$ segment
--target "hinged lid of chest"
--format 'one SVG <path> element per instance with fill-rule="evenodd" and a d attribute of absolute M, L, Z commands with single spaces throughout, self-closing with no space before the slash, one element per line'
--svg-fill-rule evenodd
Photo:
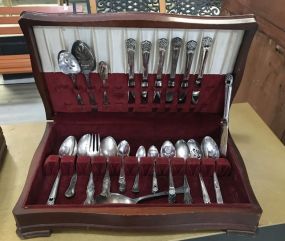
<path fill-rule="evenodd" d="M 30 50 L 34 75 L 47 112 L 47 119 L 54 119 L 54 115 L 76 113 L 87 116 L 92 112 L 188 112 L 195 113 L 199 112 L 222 115 L 224 104 L 225 74 L 232 73 L 234 77 L 233 96 L 236 92 L 241 80 L 249 47 L 256 28 L 255 20 L 252 15 L 231 17 L 194 17 L 149 13 L 131 13 L 84 15 L 68 15 L 24 13 L 20 20 L 20 25 L 27 39 Z M 95 56 L 97 66 L 88 76 L 91 82 L 89 87 L 85 77 L 82 73 L 74 75 L 72 80 L 71 76 L 62 73 L 58 63 L 59 51 L 66 50 L 71 52 L 73 44 L 76 40 L 81 40 L 89 46 Z M 109 71 L 107 80 L 103 82 L 98 73 L 99 61 L 106 61 Z M 191 50 L 190 41 L 196 42 L 196 48 Z M 133 39 L 133 46 L 126 40 Z M 158 41 L 165 39 L 164 46 Z M 163 66 L 161 62 L 162 53 L 164 58 Z M 133 53 L 133 64 L 130 66 L 131 59 Z M 143 41 L 149 46 L 142 46 Z M 172 96 L 169 102 L 169 91 Z M 201 84 L 196 84 L 198 78 Z M 182 102 L 181 95 L 185 95 Z M 213 41 L 205 43 L 209 39 Z"/>

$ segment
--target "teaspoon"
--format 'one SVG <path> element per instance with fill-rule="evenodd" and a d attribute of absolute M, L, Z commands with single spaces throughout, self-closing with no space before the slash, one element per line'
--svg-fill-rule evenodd
<path fill-rule="evenodd" d="M 205 136 L 207 137 L 204 137 L 201 143 L 201 149 L 204 157 L 209 158 L 217 159 L 220 157 L 220 154 L 218 146 L 214 140 L 209 136 Z M 214 185 L 216 196 L 216 200 L 218 204 L 223 204 L 223 200 L 221 190 L 216 172 L 214 169 L 213 177 Z"/>
<path fill-rule="evenodd" d="M 78 156 L 82 156 L 87 155 L 87 150 L 89 142 L 90 136 L 90 134 L 84 134 L 80 139 L 78 143 L 78 148 L 77 152 Z M 71 178 L 70 183 L 65 193 L 65 197 L 70 198 L 74 196 L 75 194 L 75 189 L 77 181 L 77 177 L 76 164 L 75 165 L 75 169 L 74 173 Z"/>
<path fill-rule="evenodd" d="M 136 156 L 138 160 L 138 171 L 135 177 L 134 183 L 132 188 L 132 192 L 137 193 L 139 192 L 139 175 L 140 163 L 140 159 L 141 157 L 145 157 L 146 155 L 146 151 L 144 147 L 145 146 L 140 146 L 137 151 L 136 154 Z"/>
<path fill-rule="evenodd" d="M 124 166 L 124 157 L 128 156 L 130 152 L 130 146 L 129 144 L 125 139 L 118 144 L 118 151 L 117 155 L 120 156 L 121 156 L 122 160 L 121 161 L 120 173 L 118 183 L 119 181 L 119 190 L 120 192 L 124 192 L 126 189 L 126 182 Z"/>
<path fill-rule="evenodd" d="M 178 140 L 175 145 L 176 151 L 176 156 L 184 159 L 184 165 L 186 162 L 186 160 L 189 156 L 189 149 L 185 141 L 183 140 Z M 190 192 L 190 187 L 187 179 L 186 172 L 185 170 L 184 179 L 184 185 L 183 183 L 184 189 L 184 203 L 187 204 L 191 204 L 192 202 L 192 198 Z M 186 168 L 186 164 L 184 167 Z"/>
<path fill-rule="evenodd" d="M 149 148 L 149 149 L 147 153 L 148 158 L 149 157 L 153 157 L 154 158 L 153 165 L 153 172 L 152 189 L 152 193 L 156 193 L 158 190 L 158 183 L 156 175 L 156 158 L 159 157 L 159 153 L 157 148 L 153 145 Z"/>
<path fill-rule="evenodd" d="M 168 158 L 169 166 L 169 185 L 168 198 L 168 202 L 170 203 L 174 203 L 175 201 L 176 196 L 174 182 L 172 173 L 171 158 L 175 157 L 176 155 L 176 151 L 174 146 L 171 142 L 167 140 L 163 144 L 160 151 L 162 157 L 164 157 Z"/>
<path fill-rule="evenodd" d="M 71 155 L 69 156 L 76 155 L 77 148 L 77 144 L 76 140 L 74 136 L 68 136 L 63 142 L 60 147 L 59 150 L 59 156 L 61 157 Z M 47 205 L 54 205 L 55 203 L 56 198 L 59 184 L 61 176 L 61 171 L 59 166 L 59 170 L 56 178 L 54 182 L 51 190 L 47 201 Z"/>
<path fill-rule="evenodd" d="M 191 139 L 187 141 L 187 145 L 189 149 L 189 156 L 190 158 L 194 158 L 201 159 L 202 157 L 202 152 L 200 146 L 194 139 Z M 202 193 L 203 198 L 203 202 L 206 204 L 210 204 L 211 203 L 209 195 L 205 184 L 203 178 L 201 174 L 199 172 L 199 177 Z"/>

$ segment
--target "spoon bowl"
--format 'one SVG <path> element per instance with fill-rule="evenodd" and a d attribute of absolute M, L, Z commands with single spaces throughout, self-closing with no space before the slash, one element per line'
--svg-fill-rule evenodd
<path fill-rule="evenodd" d="M 199 144 L 194 139 L 190 139 L 187 141 L 187 145 L 189 150 L 189 156 L 190 158 L 194 158 L 201 159 L 202 155 L 202 152 Z"/>
<path fill-rule="evenodd" d="M 189 155 L 189 149 L 185 141 L 183 140 L 178 140 L 175 145 L 176 151 L 176 157 L 179 157 L 184 159 L 185 161 L 188 157 Z"/>
<path fill-rule="evenodd" d="M 62 73 L 69 75 L 70 74 L 76 74 L 80 73 L 81 69 L 79 64 L 77 60 L 71 53 L 66 50 L 63 50 L 59 52 L 58 57 L 58 61 L 59 69 L 60 69 Z"/>
<path fill-rule="evenodd" d="M 117 144 L 113 137 L 109 136 L 108 136 L 102 140 L 100 146 L 100 155 L 102 155 L 106 157 L 116 156 L 118 152 Z"/>
<path fill-rule="evenodd" d="M 207 136 L 205 137 L 204 137 L 201 143 L 201 150 L 204 157 L 208 158 L 212 158 L 216 159 L 220 157 L 220 154 L 218 146 L 215 141 L 214 141 L 212 137 L 208 136 Z"/>

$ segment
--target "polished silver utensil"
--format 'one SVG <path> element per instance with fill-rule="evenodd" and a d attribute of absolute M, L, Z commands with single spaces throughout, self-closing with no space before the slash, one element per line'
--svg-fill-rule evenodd
<path fill-rule="evenodd" d="M 91 135 L 89 134 L 84 134 L 80 139 L 77 146 L 78 146 L 77 153 L 78 156 L 82 156 L 87 155 L 87 150 L 89 143 Z M 75 163 L 74 172 L 74 173 L 71 178 L 70 183 L 65 193 L 65 197 L 70 198 L 74 196 L 75 194 L 75 189 L 77 181 L 77 176 L 76 165 Z"/>
<path fill-rule="evenodd" d="M 71 79 L 73 84 L 73 88 L 76 93 L 76 99 L 78 104 L 82 106 L 83 102 L 81 95 L 80 95 L 77 83 L 75 74 L 76 74 L 80 73 L 81 69 L 79 64 L 75 57 L 69 52 L 65 50 L 63 50 L 59 52 L 58 57 L 58 64 L 59 68 L 61 71 L 63 73 L 70 76 Z"/>
<path fill-rule="evenodd" d="M 126 189 L 126 181 L 125 174 L 124 163 L 124 159 L 127 155 L 128 157 L 130 152 L 130 146 L 129 144 L 125 139 L 118 144 L 118 150 L 117 155 L 122 157 L 121 162 L 120 173 L 118 183 L 119 181 L 119 190 L 120 192 L 124 192 Z"/>
<path fill-rule="evenodd" d="M 150 199 L 153 199 L 158 197 L 165 196 L 169 195 L 168 191 L 163 191 L 165 192 L 161 192 L 144 196 L 143 196 L 136 198 L 130 198 L 124 195 L 117 193 L 110 193 L 110 195 L 106 198 L 102 198 L 100 195 L 96 197 L 96 203 L 99 204 L 136 204 L 143 201 Z M 175 189 L 175 193 L 180 194 L 184 192 L 184 191 L 183 187 L 178 187 L 180 188 Z"/>
<path fill-rule="evenodd" d="M 233 79 L 233 75 L 231 74 L 227 74 L 225 78 L 225 94 L 224 111 L 223 118 L 221 123 L 222 127 L 222 132 L 220 142 L 220 153 L 224 156 L 226 156 L 227 152 L 228 135 L 229 123 L 229 116 L 230 106 L 232 91 Z"/>
<path fill-rule="evenodd" d="M 193 104 L 197 104 L 199 99 L 200 93 L 199 89 L 198 91 L 193 91 L 192 94 L 191 101 Z"/>
<path fill-rule="evenodd" d="M 138 171 L 135 177 L 134 182 L 132 189 L 132 192 L 137 193 L 139 192 L 139 177 L 140 161 L 141 157 L 145 157 L 146 155 L 146 151 L 144 147 L 145 146 L 139 146 L 139 147 L 136 153 L 136 156 L 138 160 Z"/>
<path fill-rule="evenodd" d="M 215 141 L 209 136 L 205 136 L 207 137 L 204 137 L 201 143 L 201 149 L 204 157 L 216 159 L 220 157 L 219 149 Z M 223 204 L 223 200 L 221 190 L 216 172 L 214 169 L 213 179 L 216 197 L 216 200 L 218 204 Z"/>
<path fill-rule="evenodd" d="M 134 61 L 136 46 L 136 40 L 132 38 L 130 38 L 125 41 L 127 52 L 128 73 L 129 74 L 128 87 L 135 87 L 134 72 Z M 128 94 L 128 102 L 131 103 L 135 102 L 135 95 L 134 91 L 129 91 Z"/>
<path fill-rule="evenodd" d="M 209 53 L 209 51 L 213 43 L 213 38 L 206 36 L 207 37 L 203 37 L 201 46 L 199 59 L 198 66 L 198 74 L 197 78 L 195 82 L 198 87 L 200 87 L 202 81 L 205 68 L 205 67 Z"/>
<path fill-rule="evenodd" d="M 192 158 L 196 158 L 201 159 L 202 157 L 202 152 L 199 144 L 194 139 L 190 139 L 187 141 L 187 145 L 189 149 L 189 157 Z M 201 174 L 199 172 L 199 178 L 202 192 L 203 200 L 205 204 L 209 204 L 211 203 L 210 199 L 206 186 L 204 182 L 204 180 Z"/>
<path fill-rule="evenodd" d="M 88 89 L 92 89 L 92 83 L 90 79 L 90 74 L 96 67 L 96 62 L 94 54 L 90 47 L 84 42 L 80 40 L 78 40 L 73 43 L 71 52 L 75 57 L 78 61 L 81 68 L 81 72 L 84 74 Z M 89 97 L 89 100 L 92 105 L 96 104 L 95 96 L 89 91 L 88 93 Z"/>
<path fill-rule="evenodd" d="M 98 134 L 92 134 L 89 140 L 89 144 L 87 150 L 87 155 L 91 157 L 92 158 L 99 155 L 100 145 L 100 135 Z M 95 190 L 95 186 L 93 176 L 92 167 L 91 169 L 87 186 L 86 191 L 86 198 L 83 204 L 86 205 L 91 205 L 95 203 L 94 196 Z"/>
<path fill-rule="evenodd" d="M 141 87 L 145 89 L 146 88 L 148 87 L 148 68 L 150 53 L 152 45 L 152 44 L 150 41 L 146 40 L 141 43 L 142 54 L 143 70 L 143 79 L 141 85 Z M 147 90 L 143 90 L 141 95 L 142 99 L 142 102 L 145 103 L 147 102 L 148 95 L 147 94 Z"/>
<path fill-rule="evenodd" d="M 168 46 L 168 40 L 165 38 L 160 38 L 158 41 L 159 52 L 159 56 L 157 73 L 156 80 L 154 85 L 156 86 L 154 87 L 161 88 L 162 86 L 162 76 L 163 68 L 165 60 L 165 57 Z M 154 101 L 155 103 L 159 103 L 160 101 L 160 91 L 155 91 L 154 96 Z"/>
<path fill-rule="evenodd" d="M 202 152 L 200 148 L 200 146 L 194 139 L 190 139 L 187 141 L 187 145 L 189 149 L 189 157 L 192 158 L 196 158 L 201 159 L 202 157 Z"/>
<path fill-rule="evenodd" d="M 168 87 L 170 88 L 174 88 L 175 86 L 175 80 L 177 65 L 179 57 L 180 51 L 183 41 L 181 38 L 177 37 L 176 37 L 171 40 L 171 63 L 170 78 L 168 82 Z M 171 91 L 168 91 L 166 94 L 166 101 L 167 103 L 171 103 L 173 100 L 173 94 L 175 94 Z"/>
<path fill-rule="evenodd" d="M 108 74 L 109 72 L 107 63 L 103 61 L 100 61 L 98 67 L 99 65 L 99 70 L 98 70 L 101 81 L 102 79 L 104 91 L 103 94 L 103 104 L 105 105 L 109 104 L 107 92 L 105 88 L 106 88 L 107 81 L 108 77 Z"/>
<path fill-rule="evenodd" d="M 104 197 L 108 197 L 110 194 L 111 181 L 109 171 L 109 157 L 114 156 L 116 156 L 118 151 L 117 144 L 113 137 L 109 136 L 107 136 L 101 141 L 100 148 L 100 155 L 107 157 L 106 168 L 105 174 L 103 180 L 102 187 L 102 191 L 100 194 L 100 196 Z"/>
<path fill-rule="evenodd" d="M 154 158 L 153 163 L 153 171 L 152 188 L 152 193 L 156 193 L 158 190 L 158 183 L 156 173 L 156 160 L 159 156 L 159 152 L 157 148 L 153 145 L 148 149 L 147 156 L 150 157 Z"/>
<path fill-rule="evenodd" d="M 60 157 L 66 156 L 68 155 L 73 156 L 71 155 L 76 155 L 77 148 L 77 144 L 76 140 L 74 136 L 68 136 L 63 142 L 60 147 L 58 152 Z M 56 178 L 54 182 L 51 190 L 47 201 L 47 205 L 54 205 L 55 203 L 56 198 L 58 190 L 60 180 L 61 176 L 61 170 L 59 166 L 59 170 Z"/>
<path fill-rule="evenodd" d="M 181 83 L 181 88 L 188 88 L 189 84 L 188 82 L 189 80 L 190 72 L 193 59 L 194 54 L 196 49 L 197 43 L 196 41 L 192 40 L 191 40 L 186 43 L 186 58 L 185 67 L 184 71 L 183 80 Z M 178 102 L 180 103 L 185 103 L 186 93 L 182 91 L 181 93 L 180 91 Z"/>
<path fill-rule="evenodd" d="M 176 157 L 179 157 L 184 159 L 184 164 L 186 164 L 186 160 L 189 156 L 189 150 L 187 145 L 185 141 L 181 139 L 182 140 L 178 140 L 175 145 L 176 151 Z M 183 186 L 184 188 L 184 203 L 187 204 L 191 204 L 192 202 L 192 197 L 190 192 L 190 188 L 187 177 L 186 172 L 185 170 L 184 178 L 184 182 Z"/>
<path fill-rule="evenodd" d="M 176 155 L 176 151 L 174 146 L 169 140 L 165 141 L 161 147 L 160 153 L 162 157 L 164 157 L 168 158 L 169 166 L 169 189 L 168 202 L 171 203 L 175 203 L 176 194 L 175 191 L 175 187 L 172 173 L 171 158 L 175 157 Z"/>

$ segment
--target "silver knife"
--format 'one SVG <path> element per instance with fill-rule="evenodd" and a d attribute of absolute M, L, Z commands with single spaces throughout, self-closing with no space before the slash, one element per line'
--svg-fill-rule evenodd
<path fill-rule="evenodd" d="M 191 40 L 186 43 L 186 60 L 184 73 L 183 78 L 183 80 L 181 84 L 181 88 L 188 88 L 189 83 L 188 82 L 190 74 L 191 67 L 193 59 L 194 54 L 196 49 L 197 43 L 196 41 L 192 40 Z M 183 92 L 182 91 L 179 95 L 178 103 L 183 103 L 185 102 L 186 94 Z"/>
<path fill-rule="evenodd" d="M 171 40 L 171 65 L 170 78 L 168 82 L 168 87 L 171 88 L 175 87 L 175 80 L 177 65 L 181 47 L 183 42 L 182 38 L 176 37 Z M 173 94 L 175 94 L 171 91 L 168 91 L 166 94 L 166 101 L 167 103 L 171 103 L 173 100 Z"/>
<path fill-rule="evenodd" d="M 213 38 L 207 36 L 202 39 L 202 43 L 200 53 L 198 67 L 198 74 L 197 78 L 195 82 L 198 87 L 200 88 L 203 77 L 204 71 L 208 56 L 210 47 L 212 46 L 213 42 Z"/>
<path fill-rule="evenodd" d="M 227 150 L 228 134 L 229 116 L 231 97 L 232 93 L 233 75 L 231 74 L 227 74 L 225 78 L 225 94 L 224 111 L 223 118 L 221 123 L 222 127 L 222 131 L 220 143 L 220 153 L 224 156 L 226 156 Z"/>
<path fill-rule="evenodd" d="M 159 57 L 157 73 L 155 84 L 155 87 L 160 88 L 162 87 L 162 75 L 165 58 L 166 51 L 168 47 L 168 41 L 166 38 L 162 38 L 158 40 L 159 50 Z M 160 93 L 159 91 L 155 91 L 154 96 L 154 102 L 160 102 Z"/>
<path fill-rule="evenodd" d="M 136 45 L 136 40 L 132 38 L 128 38 L 130 39 L 127 39 L 125 43 L 126 43 L 127 54 L 128 68 L 129 79 L 128 82 L 128 87 L 135 87 L 134 74 L 134 61 Z M 129 103 L 133 103 L 135 100 L 135 96 L 134 91 L 129 91 L 128 94 L 128 99 Z"/>
<path fill-rule="evenodd" d="M 105 105 L 109 104 L 108 97 L 106 89 L 106 87 L 108 76 L 108 66 L 106 62 L 104 61 L 100 61 L 99 64 L 99 72 L 98 70 L 101 81 L 102 79 L 104 91 L 103 94 L 103 104 Z"/>
<path fill-rule="evenodd" d="M 146 40 L 141 43 L 142 54 L 143 66 L 143 79 L 141 85 L 142 88 L 144 88 L 141 95 L 142 99 L 142 102 L 147 102 L 147 90 L 144 89 L 148 87 L 148 66 L 150 54 L 151 49 L 152 45 L 152 44 L 150 41 Z"/>

